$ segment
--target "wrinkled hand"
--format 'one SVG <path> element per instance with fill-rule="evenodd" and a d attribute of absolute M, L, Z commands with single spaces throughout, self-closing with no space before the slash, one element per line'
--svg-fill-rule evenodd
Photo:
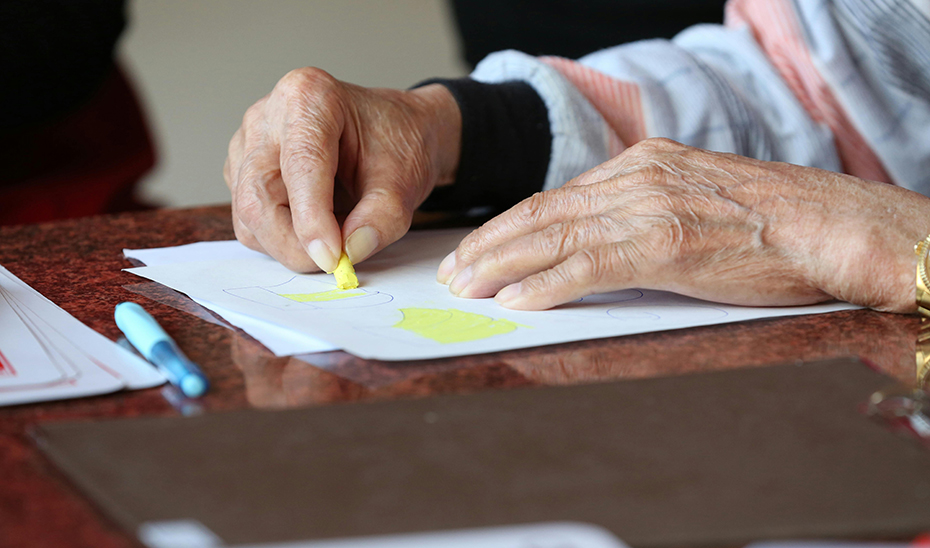
<path fill-rule="evenodd" d="M 280 80 L 272 92 L 249 108 L 230 143 L 223 174 L 231 193 L 233 222 L 237 238 L 246 246 L 267 253 L 294 271 L 333 270 L 343 249 L 355 264 L 401 237 L 409 228 L 413 212 L 435 186 L 452 183 L 458 160 L 461 117 L 455 100 L 444 86 L 431 85 L 408 91 L 364 88 L 341 82 L 319 69 L 307 68 L 293 71 Z M 337 214 L 348 214 L 340 228 Z"/>
<path fill-rule="evenodd" d="M 915 312 L 915 267 L 914 244 L 930 232 L 930 200 L 920 194 L 889 185 L 822 170 L 704 151 L 662 139 L 649 139 L 559 188 L 532 196 L 470 234 L 440 266 L 437 278 L 459 297 L 494 297 L 503 306 L 516 309 L 544 309 L 591 294 L 633 287 L 665 290 L 718 302 L 758 306 L 802 305 L 834 298 L 882 310 Z"/>

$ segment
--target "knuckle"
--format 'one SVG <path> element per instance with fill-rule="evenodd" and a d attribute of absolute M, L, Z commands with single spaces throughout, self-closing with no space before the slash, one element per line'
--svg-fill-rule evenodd
<path fill-rule="evenodd" d="M 475 261 L 480 254 L 484 246 L 485 235 L 486 231 L 485 227 L 481 227 L 465 237 L 459 245 L 456 251 L 456 258 L 458 263 L 465 264 L 469 264 Z"/>
<path fill-rule="evenodd" d="M 265 191 L 275 179 L 279 177 L 280 171 L 272 166 L 268 162 L 263 159 L 259 159 L 256 155 L 251 155 L 239 166 L 238 181 L 237 188 L 241 186 L 244 192 L 250 191 L 258 196 L 258 192 Z"/>
<path fill-rule="evenodd" d="M 475 262 L 476 275 L 493 271 L 498 271 L 502 265 L 505 269 L 510 259 L 510 254 L 505 246 L 498 246 L 483 255 L 480 259 Z"/>
<path fill-rule="evenodd" d="M 536 253 L 542 256 L 555 257 L 560 257 L 566 254 L 566 251 L 572 248 L 576 240 L 576 232 L 570 223 L 558 223 L 548 227 L 541 232 L 541 237 L 536 239 L 534 242 Z"/>
<path fill-rule="evenodd" d="M 620 156 L 615 158 L 598 166 L 594 167 L 570 180 L 562 186 L 562 188 L 577 187 L 599 182 L 606 180 L 611 178 L 615 170 L 616 162 L 622 159 Z"/>
<path fill-rule="evenodd" d="M 621 243 L 614 243 L 584 250 L 573 256 L 572 276 L 576 277 L 576 282 L 595 287 L 609 287 L 620 278 L 628 278 L 637 275 L 637 267 L 642 262 L 640 259 L 642 254 L 638 244 L 630 239 Z"/>
<path fill-rule="evenodd" d="M 313 103 L 325 103 L 337 92 L 340 87 L 339 81 L 324 70 L 313 67 L 306 67 L 292 70 L 279 80 L 274 92 L 284 97 L 287 102 L 296 99 L 312 99 Z"/>
<path fill-rule="evenodd" d="M 254 103 L 249 107 L 246 110 L 243 116 L 242 127 L 246 127 L 246 128 L 254 126 L 260 123 L 265 118 L 265 103 L 267 102 L 267 98 L 262 98 Z"/>
<path fill-rule="evenodd" d="M 548 208 L 548 196 L 543 192 L 537 192 L 525 201 L 526 205 L 523 212 L 527 222 L 532 222 L 540 218 Z"/>
<path fill-rule="evenodd" d="M 550 207 L 550 199 L 551 191 L 547 192 L 538 192 L 520 202 L 515 208 L 516 215 L 513 217 L 512 224 L 520 226 L 528 225 L 533 226 L 537 221 L 543 217 Z"/>
<path fill-rule="evenodd" d="M 260 221 L 263 210 L 263 202 L 254 188 L 239 186 L 233 196 L 232 205 L 234 213 L 246 227 L 253 227 Z"/>
<path fill-rule="evenodd" d="M 672 152 L 682 150 L 684 146 L 677 142 L 667 138 L 661 137 L 655 137 L 640 141 L 639 143 L 630 148 L 641 153 L 649 153 Z"/>
<path fill-rule="evenodd" d="M 568 272 L 572 280 L 577 283 L 590 284 L 595 284 L 601 280 L 603 270 L 600 250 L 594 249 L 585 249 L 573 256 L 571 267 Z"/>

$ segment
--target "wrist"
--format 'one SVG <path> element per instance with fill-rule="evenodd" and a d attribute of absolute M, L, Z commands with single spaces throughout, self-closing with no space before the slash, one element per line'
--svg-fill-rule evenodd
<path fill-rule="evenodd" d="M 861 200 L 849 200 L 854 205 L 845 219 L 840 216 L 831 235 L 822 238 L 837 242 L 830 248 L 847 260 L 836 260 L 830 286 L 835 290 L 829 293 L 840 299 L 883 311 L 902 313 L 913 313 L 917 311 L 915 279 L 917 273 L 918 257 L 915 253 L 915 244 L 925 239 L 930 231 L 930 199 L 915 192 L 891 185 L 861 180 L 848 175 L 836 175 L 844 187 L 847 198 L 862 196 Z M 847 209 L 841 206 L 835 209 Z"/>
<path fill-rule="evenodd" d="M 490 208 L 497 211 L 505 210 L 527 197 L 543 189 L 551 155 L 552 137 L 548 116 L 548 109 L 542 97 L 530 84 L 520 81 L 486 83 L 467 78 L 431 80 L 420 84 L 418 89 L 437 84 L 446 89 L 434 91 L 446 102 L 451 97 L 457 105 L 457 115 L 453 138 L 458 137 L 458 145 L 453 147 L 446 146 L 442 152 L 456 152 L 455 162 L 445 161 L 444 166 L 455 166 L 453 184 L 432 193 L 423 205 L 427 210 L 466 211 L 476 208 Z"/>
<path fill-rule="evenodd" d="M 420 125 L 423 130 L 423 136 L 432 168 L 432 187 L 451 185 L 455 180 L 460 158 L 461 147 L 462 117 L 458 104 L 452 94 L 445 86 L 438 84 L 430 84 L 408 91 L 409 96 L 414 100 L 415 106 L 420 114 Z"/>

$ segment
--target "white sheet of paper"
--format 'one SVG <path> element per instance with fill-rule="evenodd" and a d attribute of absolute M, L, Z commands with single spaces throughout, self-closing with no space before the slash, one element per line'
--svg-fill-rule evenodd
<path fill-rule="evenodd" d="M 7 296 L 20 305 L 26 316 L 30 315 L 39 330 L 46 332 L 54 332 L 59 337 L 67 341 L 98 366 L 111 372 L 123 382 L 126 388 L 139 389 L 157 386 L 165 382 L 165 377 L 150 364 L 140 357 L 120 346 L 87 326 L 30 287 L 3 267 L 0 267 L 0 286 Z"/>
<path fill-rule="evenodd" d="M 79 397 L 112 392 L 124 387 L 123 381 L 92 363 L 82 353 L 67 353 L 67 342 L 54 334 L 40 333 L 29 319 L 21 317 L 5 288 L 0 288 L 0 385 L 0 405 L 13 405 L 41 401 Z"/>
<path fill-rule="evenodd" d="M 300 354 L 338 350 L 338 347 L 313 335 L 279 327 L 259 319 L 217 305 L 200 299 L 193 299 L 200 305 L 214 312 L 233 325 L 241 329 L 268 348 L 273 353 L 277 356 L 288 356 Z"/>
<path fill-rule="evenodd" d="M 277 356 L 286 356 L 299 354 L 337 350 L 336 346 L 309 334 L 280 327 L 201 299 L 194 298 L 195 302 L 219 315 L 231 324 L 236 326 L 264 345 Z M 227 241 L 199 242 L 178 246 L 149 249 L 124 249 L 123 252 L 126 257 L 138 260 L 149 266 L 155 266 L 209 260 L 268 259 L 264 254 L 251 250 L 235 240 Z"/>
<path fill-rule="evenodd" d="M 781 316 L 820 313 L 857 308 L 844 302 L 801 307 L 765 308 L 740 307 L 707 302 L 665 292 L 631 289 L 593 296 L 544 312 L 513 311 L 500 307 L 491 299 L 459 299 L 450 294 L 447 287 L 434 281 L 440 260 L 455 247 L 468 230 L 410 232 L 401 240 L 358 266 L 357 271 L 361 286 L 333 300 L 318 300 L 336 288 L 331 274 L 295 274 L 268 257 L 178 263 L 127 269 L 134 274 L 156 281 L 188 295 L 278 326 L 319 337 L 363 358 L 389 360 L 427 359 L 499 351 L 565 342 Z"/>
<path fill-rule="evenodd" d="M 185 262 L 192 262 L 212 260 L 228 260 L 258 258 L 265 258 L 266 255 L 248 248 L 236 240 L 225 240 L 221 241 L 208 241 L 168 247 L 145 249 L 123 249 L 124 256 L 141 261 L 147 266 L 157 266 Z"/>

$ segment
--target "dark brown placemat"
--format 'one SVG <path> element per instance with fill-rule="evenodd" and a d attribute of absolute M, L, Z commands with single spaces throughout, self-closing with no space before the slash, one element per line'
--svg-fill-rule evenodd
<path fill-rule="evenodd" d="M 143 418 L 83 423 L 44 424 L 35 433 L 44 452 L 107 512 L 132 531 L 145 522 L 195 518 L 230 544 L 380 534 L 565 520 L 599 524 L 634 546 L 734 545 L 757 539 L 795 537 L 896 537 L 930 529 L 930 454 L 911 440 L 900 438 L 861 414 L 860 407 L 872 392 L 892 382 L 854 359 L 799 365 L 789 365 L 567 387 L 533 388 L 393 402 L 348 404 L 298 410 L 219 413 L 191 418 Z"/>

